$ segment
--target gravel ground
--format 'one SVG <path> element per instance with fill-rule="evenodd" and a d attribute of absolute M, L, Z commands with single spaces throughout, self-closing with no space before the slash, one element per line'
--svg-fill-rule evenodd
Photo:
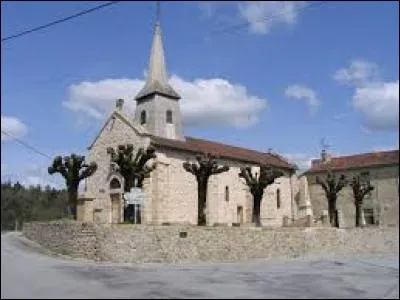
<path fill-rule="evenodd" d="M 49 253 L 23 237 L 20 233 L 8 232 L 1 235 L 1 299 L 20 298 L 38 299 L 51 298 L 181 298 L 308 298 L 364 298 L 399 299 L 399 253 L 376 254 L 342 257 L 324 257 L 290 260 L 268 261 L 260 260 L 236 263 L 166 264 L 144 264 L 138 265 L 126 264 L 96 263 L 82 260 L 78 261 L 48 255 Z"/>

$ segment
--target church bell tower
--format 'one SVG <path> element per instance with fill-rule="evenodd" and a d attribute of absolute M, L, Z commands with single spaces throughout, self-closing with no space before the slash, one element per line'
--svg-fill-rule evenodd
<path fill-rule="evenodd" d="M 140 91 L 135 98 L 136 102 L 135 121 L 140 124 L 148 130 L 150 134 L 169 139 L 173 139 L 184 140 L 182 129 L 182 118 L 179 103 L 180 96 L 170 85 L 168 81 L 164 51 L 160 23 L 160 4 L 157 0 L 157 18 L 155 26 L 149 62 L 148 75 L 145 85 Z"/>

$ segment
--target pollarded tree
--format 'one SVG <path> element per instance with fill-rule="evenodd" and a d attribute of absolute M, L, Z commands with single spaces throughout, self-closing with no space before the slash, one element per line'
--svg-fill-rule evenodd
<path fill-rule="evenodd" d="M 79 155 L 73 154 L 70 156 L 65 156 L 63 159 L 61 156 L 57 156 L 53 161 L 52 165 L 48 169 L 48 174 L 60 173 L 64 178 L 66 183 L 68 194 L 68 204 L 70 213 L 76 220 L 76 210 L 78 194 L 78 189 L 80 181 L 94 174 L 97 169 L 97 164 L 93 162 L 89 164 L 85 163 L 85 157 Z"/>
<path fill-rule="evenodd" d="M 197 163 L 184 162 L 183 166 L 186 171 L 192 173 L 196 177 L 198 189 L 198 226 L 206 226 L 206 211 L 207 191 L 208 183 L 210 176 L 225 172 L 229 170 L 229 167 L 225 165 L 223 166 L 219 166 L 216 160 L 215 156 L 208 153 L 203 155 L 196 155 Z"/>
<path fill-rule="evenodd" d="M 254 176 L 251 171 L 251 167 L 246 167 L 240 169 L 239 177 L 244 178 L 247 185 L 253 197 L 253 201 L 252 222 L 256 224 L 257 227 L 261 226 L 260 213 L 261 203 L 265 188 L 273 183 L 276 178 L 283 176 L 283 172 L 275 168 L 266 165 L 262 165 L 260 168 L 260 174 L 258 177 L 257 172 Z"/>
<path fill-rule="evenodd" d="M 135 158 L 133 152 L 134 152 L 134 148 L 132 144 L 118 146 L 116 151 L 111 147 L 107 149 L 107 153 L 111 155 L 111 163 L 114 163 L 117 167 L 117 169 L 124 178 L 125 182 L 124 191 L 129 192 L 132 187 L 142 188 L 144 179 L 149 177 L 151 172 L 155 169 L 157 163 L 153 163 L 150 167 L 147 163 L 150 159 L 156 158 L 155 149 L 149 146 L 145 151 L 143 148 L 139 148 L 137 152 Z"/>
<path fill-rule="evenodd" d="M 336 175 L 329 170 L 327 176 L 325 180 L 321 179 L 318 175 L 316 178 L 316 183 L 320 185 L 325 192 L 326 197 L 328 201 L 328 211 L 330 224 L 334 227 L 338 227 L 339 225 L 337 221 L 336 208 L 337 196 L 340 191 L 348 184 L 344 175 L 340 175 L 339 180 L 336 179 Z"/>
<path fill-rule="evenodd" d="M 355 216 L 356 220 L 355 223 L 356 227 L 360 227 L 361 225 L 361 211 L 364 197 L 374 189 L 375 188 L 371 185 L 370 180 L 363 180 L 360 175 L 358 175 L 354 177 L 350 183 L 351 188 L 352 187 L 356 211 L 356 215 Z"/>

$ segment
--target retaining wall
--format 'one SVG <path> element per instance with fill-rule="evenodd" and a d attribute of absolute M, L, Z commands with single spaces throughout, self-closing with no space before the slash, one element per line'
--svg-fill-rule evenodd
<path fill-rule="evenodd" d="M 56 222 L 24 224 L 23 232 L 28 238 L 55 252 L 69 255 L 73 257 L 81 257 L 103 261 L 136 263 L 145 262 L 185 262 L 208 261 L 232 261 L 261 258 L 287 258 L 318 255 L 355 254 L 368 253 L 399 252 L 399 228 L 374 228 L 352 229 L 320 228 L 287 228 L 273 229 L 226 227 L 164 226 L 127 225 L 127 224 L 102 226 L 87 225 L 83 227 L 81 222 Z"/>

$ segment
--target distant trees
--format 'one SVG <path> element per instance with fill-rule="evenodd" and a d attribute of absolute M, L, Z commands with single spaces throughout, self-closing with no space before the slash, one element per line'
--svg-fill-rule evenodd
<path fill-rule="evenodd" d="M 78 193 L 78 189 L 80 181 L 92 175 L 97 169 L 97 164 L 93 162 L 89 164 L 85 163 L 85 157 L 79 155 L 73 154 L 70 156 L 65 156 L 63 159 L 61 156 L 57 156 L 53 161 L 51 166 L 48 169 L 48 173 L 51 175 L 55 173 L 60 173 L 64 178 L 66 183 L 68 194 L 68 202 L 70 213 L 76 221 L 76 212 Z"/>
<path fill-rule="evenodd" d="M 361 174 L 353 177 L 351 183 L 350 181 L 350 186 L 352 187 L 356 212 L 355 217 L 355 225 L 356 227 L 360 227 L 362 223 L 361 220 L 362 214 L 361 214 L 364 197 L 373 190 L 374 190 L 374 188 L 371 184 L 369 178 L 362 178 Z"/>
<path fill-rule="evenodd" d="M 110 147 L 107 149 L 107 153 L 111 155 L 111 163 L 115 164 L 119 173 L 124 177 L 125 182 L 124 191 L 129 192 L 132 187 L 142 188 L 144 179 L 149 177 L 151 172 L 156 168 L 156 162 L 149 166 L 147 163 L 150 159 L 156 158 L 155 149 L 149 146 L 145 151 L 143 148 L 139 148 L 134 158 L 134 148 L 132 144 L 127 144 L 125 145 L 119 145 L 116 150 Z"/>
<path fill-rule="evenodd" d="M 337 181 L 336 175 L 329 170 L 327 173 L 326 179 L 323 179 L 318 176 L 316 178 L 316 183 L 320 185 L 323 189 L 325 193 L 326 197 L 328 201 L 328 209 L 329 219 L 331 226 L 335 227 L 339 226 L 337 218 L 337 212 L 336 208 L 337 196 L 340 191 L 348 184 L 344 175 L 340 175 L 339 179 Z"/>
<path fill-rule="evenodd" d="M 3 182 L 1 185 L 1 230 L 19 230 L 22 226 L 24 222 L 31 221 L 44 221 L 62 218 L 66 217 L 68 212 L 67 201 L 67 192 L 64 190 L 58 190 L 47 186 L 43 188 L 40 186 L 35 186 L 25 187 L 18 183 L 11 184 L 11 182 Z"/>
<path fill-rule="evenodd" d="M 283 172 L 275 168 L 264 165 L 260 166 L 260 175 L 258 176 L 257 174 L 253 175 L 251 171 L 251 167 L 246 167 L 240 169 L 239 177 L 244 178 L 247 185 L 253 197 L 253 201 L 252 222 L 256 224 L 257 227 L 261 226 L 260 211 L 261 203 L 265 188 L 273 183 L 276 178 L 283 176 Z"/>
<path fill-rule="evenodd" d="M 186 171 L 192 173 L 196 177 L 198 190 L 198 220 L 197 222 L 199 226 L 206 226 L 206 214 L 207 192 L 208 183 L 210 176 L 222 173 L 228 171 L 229 167 L 225 165 L 223 166 L 219 166 L 215 156 L 208 153 L 207 154 L 197 155 L 196 157 L 197 163 L 184 162 L 183 167 Z"/>

